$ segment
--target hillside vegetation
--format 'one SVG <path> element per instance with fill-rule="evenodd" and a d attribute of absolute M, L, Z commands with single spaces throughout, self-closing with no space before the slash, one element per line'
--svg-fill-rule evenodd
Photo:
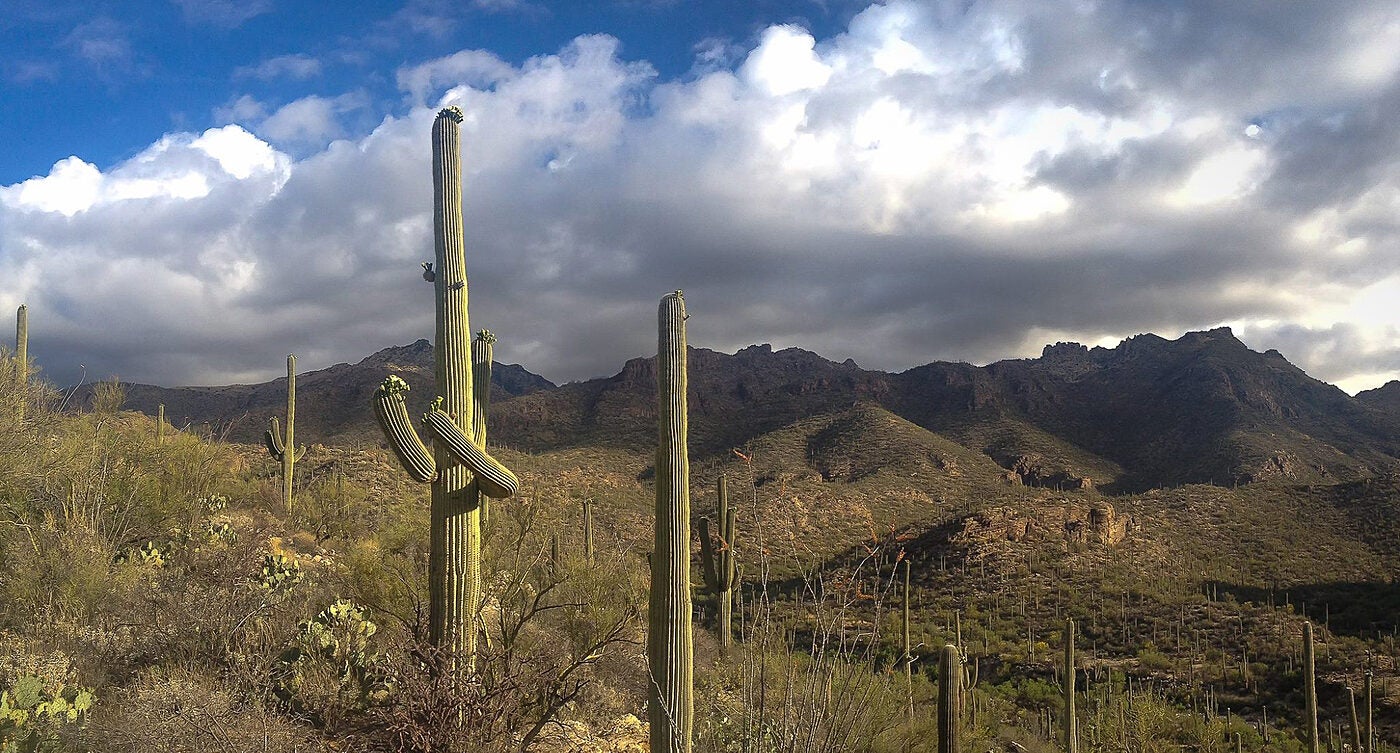
<path fill-rule="evenodd" d="M 1058 750 L 1063 619 L 1078 622 L 1081 751 L 1228 750 L 1301 750 L 1301 633 L 1305 618 L 1317 625 L 1322 729 L 1349 740 L 1347 687 L 1360 693 L 1370 670 L 1377 740 L 1400 743 L 1400 689 L 1395 682 L 1397 477 L 1314 483 L 1285 478 L 1230 487 L 1196 484 L 1114 496 L 1073 478 L 1113 479 L 1118 467 L 1024 422 L 1019 433 L 984 420 L 938 434 L 867 397 L 788 421 L 785 408 L 739 430 L 712 428 L 695 456 L 693 514 L 714 518 L 714 483 L 725 474 L 738 512 L 740 579 L 735 646 L 723 653 L 709 630 L 696 631 L 698 750 L 932 751 L 938 648 L 959 645 L 973 668 L 964 749 Z M 33 382 L 18 389 L 8 357 L 0 430 L 0 689 L 5 695 L 0 735 L 6 750 L 474 750 L 613 751 L 644 750 L 646 559 L 652 545 L 652 463 L 640 433 L 541 443 L 533 453 L 494 448 L 522 477 L 522 495 L 493 506 L 488 529 L 481 655 L 468 681 L 449 683 L 425 637 L 428 498 L 380 448 L 317 443 L 298 464 L 293 512 L 282 507 L 277 464 L 260 448 L 168 426 L 159 442 L 151 418 L 119 409 L 126 397 L 120 385 L 99 384 L 73 412 L 74 398 Z M 913 683 L 905 687 L 900 656 L 900 566 L 911 562 Z M 604 415 L 645 423 L 645 408 L 599 390 L 600 412 L 562 425 L 605 431 Z M 522 422 L 532 399 L 545 405 L 568 386 L 505 402 Z M 696 574 L 697 625 L 712 625 L 713 602 Z M 593 560 L 584 556 L 583 502 L 593 508 Z M 1043 460 L 1040 471 L 999 457 L 997 449 Z M 302 416 L 323 409 L 304 394 Z"/>

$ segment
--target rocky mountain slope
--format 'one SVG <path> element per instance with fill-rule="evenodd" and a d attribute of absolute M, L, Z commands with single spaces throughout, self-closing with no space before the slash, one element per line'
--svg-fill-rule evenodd
<path fill-rule="evenodd" d="M 1122 492 L 1189 483 L 1235 484 L 1274 478 L 1312 484 L 1355 479 L 1400 468 L 1400 410 L 1380 390 L 1354 397 L 1310 377 L 1275 351 L 1255 353 L 1222 327 L 1169 340 L 1149 334 L 1130 338 L 1113 349 L 1062 343 L 1046 346 L 1040 358 L 1000 361 L 984 367 L 940 361 L 894 374 L 833 362 L 805 350 L 755 345 L 731 355 L 694 347 L 690 353 L 691 450 L 694 458 L 722 457 L 784 427 L 825 416 L 840 421 L 848 441 L 861 444 L 871 422 L 888 415 L 992 459 L 1011 480 L 1029 485 L 1072 489 L 1099 486 Z M 655 379 L 654 358 L 629 360 L 617 375 L 558 387 L 516 365 L 497 365 L 493 374 L 492 435 L 495 442 L 533 451 L 592 446 L 643 452 L 654 443 Z M 298 435 L 308 441 L 374 445 L 379 439 L 369 409 L 369 396 L 385 374 L 398 373 L 412 385 L 413 410 L 431 399 L 431 344 L 423 341 L 381 351 L 354 365 L 344 364 L 299 375 Z M 239 441 L 257 441 L 267 417 L 280 414 L 285 388 L 281 379 L 264 384 L 201 388 L 130 386 L 127 406 L 151 414 L 162 401 L 172 422 L 209 426 Z M 819 451 L 810 459 L 818 473 L 823 462 Z M 907 452 L 923 452 L 914 441 Z"/>

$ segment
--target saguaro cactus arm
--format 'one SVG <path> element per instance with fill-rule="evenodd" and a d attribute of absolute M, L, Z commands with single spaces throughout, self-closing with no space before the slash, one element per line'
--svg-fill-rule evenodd
<path fill-rule="evenodd" d="M 519 480 L 510 470 L 471 441 L 456 424 L 448 414 L 439 409 L 433 409 L 424 416 L 423 424 L 431 436 L 445 448 L 454 460 L 466 467 L 475 475 L 481 492 L 491 498 L 499 499 L 513 496 L 519 491 Z"/>
<path fill-rule="evenodd" d="M 418 436 L 411 423 L 403 394 L 409 390 L 409 385 L 400 378 L 392 375 L 384 380 L 374 394 L 373 402 L 376 417 L 392 450 L 410 476 L 417 481 L 425 483 L 433 481 L 437 475 L 436 465 L 431 453 Z"/>
<path fill-rule="evenodd" d="M 278 420 L 273 416 L 270 420 L 270 427 L 265 433 L 264 440 L 270 454 L 274 459 L 279 461 L 283 460 L 286 450 L 282 439 L 283 435 Z M 305 454 L 307 448 L 303 446 L 294 450 L 293 455 L 293 460 L 299 462 Z"/>

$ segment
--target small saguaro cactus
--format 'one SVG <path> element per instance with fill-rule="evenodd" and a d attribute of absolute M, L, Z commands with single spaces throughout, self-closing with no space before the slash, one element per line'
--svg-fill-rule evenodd
<path fill-rule="evenodd" d="M 156 443 L 159 447 L 163 442 L 165 425 L 165 406 L 163 403 L 158 405 L 156 421 Z"/>
<path fill-rule="evenodd" d="M 290 513 L 293 506 L 292 487 L 295 463 L 301 459 L 305 452 L 305 447 L 297 448 L 294 439 L 296 386 L 295 375 L 296 356 L 289 354 L 287 358 L 287 400 L 285 437 L 283 436 L 276 417 L 270 418 L 270 426 L 265 435 L 265 442 L 271 456 L 282 464 L 282 496 L 285 509 Z"/>
<path fill-rule="evenodd" d="M 1075 702 L 1075 681 L 1074 646 L 1075 628 L 1073 620 L 1067 618 L 1064 627 L 1064 699 L 1063 744 L 1066 753 L 1077 753 L 1078 748 L 1077 725 Z"/>
<path fill-rule="evenodd" d="M 687 444 L 687 360 L 685 326 L 686 314 L 681 290 L 660 299 L 657 367 L 659 437 L 656 460 L 656 508 L 649 605 L 648 654 L 650 676 L 648 705 L 650 750 L 654 753 L 690 753 L 693 724 L 693 640 L 691 616 L 689 470 Z"/>
<path fill-rule="evenodd" d="M 958 647 L 947 643 L 941 650 L 938 680 L 938 702 L 937 711 L 938 733 L 938 753 L 961 753 L 960 736 L 962 693 L 964 674 L 961 657 Z"/>
<path fill-rule="evenodd" d="M 461 109 L 449 107 L 439 111 L 432 128 L 432 163 L 434 186 L 434 242 L 437 268 L 423 277 L 434 285 L 436 324 L 434 348 L 435 380 L 441 394 L 420 421 L 434 447 L 430 450 L 419 437 L 408 414 L 404 395 L 409 385 L 395 375 L 386 378 L 374 395 L 375 412 L 391 448 L 411 477 L 432 487 L 429 569 L 429 641 L 452 657 L 449 671 L 472 669 L 477 637 L 473 624 L 480 607 L 482 583 L 481 560 L 481 494 L 493 498 L 513 497 L 520 485 L 514 474 L 485 451 L 485 418 L 489 371 L 475 366 L 481 357 L 489 363 L 491 342 L 485 332 L 478 340 L 481 355 L 474 355 L 468 313 L 468 286 L 463 235 L 460 137 Z"/>
<path fill-rule="evenodd" d="M 1314 642 L 1313 625 L 1305 621 L 1303 633 L 1303 661 L 1305 705 L 1305 745 L 1308 753 L 1320 753 L 1320 738 L 1318 728 Z"/>
<path fill-rule="evenodd" d="M 728 506 L 727 478 L 721 475 L 717 482 L 718 519 L 720 527 L 718 552 L 710 534 L 710 521 L 706 518 L 701 518 L 699 535 L 704 579 L 717 604 L 717 628 L 720 646 L 725 649 L 732 643 L 732 620 L 733 590 L 736 580 L 736 559 L 734 549 L 737 535 L 735 511 Z"/>
<path fill-rule="evenodd" d="M 593 505 L 592 501 L 588 499 L 584 499 L 582 503 L 582 512 L 583 542 L 585 562 L 592 565 L 594 557 L 593 522 Z"/>

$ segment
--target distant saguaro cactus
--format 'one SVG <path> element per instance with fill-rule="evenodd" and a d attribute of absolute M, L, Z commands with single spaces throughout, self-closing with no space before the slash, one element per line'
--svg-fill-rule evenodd
<path fill-rule="evenodd" d="M 588 499 L 584 499 L 582 503 L 582 518 L 584 554 L 586 563 L 592 564 L 594 557 L 593 520 L 593 505 L 592 501 Z"/>
<path fill-rule="evenodd" d="M 23 421 L 27 407 L 28 381 L 28 356 L 27 352 L 28 332 L 28 316 L 27 305 L 22 304 L 17 308 L 16 321 L 16 345 L 15 349 L 18 404 L 18 418 Z"/>
<path fill-rule="evenodd" d="M 648 656 L 650 677 L 648 706 L 650 746 L 652 753 L 690 753 L 693 723 L 693 640 L 691 618 L 689 471 L 687 445 L 687 360 L 685 326 L 686 314 L 681 290 L 662 297 L 659 309 L 659 340 L 657 361 L 659 438 L 656 460 L 656 511 L 649 605 Z"/>
<path fill-rule="evenodd" d="M 482 580 L 480 495 L 499 499 L 515 495 L 520 485 L 516 476 L 485 451 L 485 403 L 481 403 L 481 430 L 478 436 L 476 389 L 478 371 L 472 354 L 461 202 L 460 125 L 464 114 L 454 106 L 440 110 L 432 126 L 436 271 L 423 276 L 434 284 L 436 315 L 434 352 L 436 385 L 443 392 L 421 422 L 434 446 L 431 452 L 419 437 L 409 417 L 404 395 L 409 385 L 395 375 L 386 378 L 374 395 L 375 412 L 390 446 L 412 479 L 432 485 L 429 567 L 429 638 L 432 644 L 449 652 L 456 668 L 471 669 L 476 645 L 476 630 L 471 627 L 480 605 Z"/>
<path fill-rule="evenodd" d="M 270 419 L 270 427 L 265 434 L 265 442 L 271 456 L 282 464 L 282 496 L 285 509 L 290 513 L 293 508 L 292 489 L 295 463 L 301 459 L 305 452 L 305 447 L 296 448 L 294 436 L 296 397 L 295 356 L 290 354 L 287 358 L 287 401 L 285 438 L 280 430 L 276 416 Z"/>
<path fill-rule="evenodd" d="M 721 475 L 717 482 L 717 516 L 720 526 L 718 551 L 711 539 L 709 519 L 700 518 L 700 544 L 704 579 L 715 598 L 717 607 L 717 630 L 721 648 L 727 648 L 732 643 L 732 621 L 733 589 L 736 579 L 736 561 L 734 549 L 737 535 L 735 511 L 728 506 L 727 478 Z"/>
<path fill-rule="evenodd" d="M 162 403 L 158 405 L 156 421 L 156 443 L 158 446 L 163 443 L 165 423 L 165 405 Z"/>
<path fill-rule="evenodd" d="M 944 646 L 941 652 L 938 680 L 938 702 L 937 711 L 938 733 L 938 753 L 960 753 L 960 731 L 964 674 L 961 657 L 958 647 L 949 644 Z"/>
<path fill-rule="evenodd" d="M 1074 649 L 1075 627 L 1073 620 L 1066 618 L 1064 628 L 1064 698 L 1063 745 L 1066 753 L 1077 753 L 1078 749 L 1077 720 L 1075 702 L 1075 676 Z"/>
<path fill-rule="evenodd" d="M 911 564 L 909 559 L 905 558 L 902 563 L 903 567 L 902 613 L 901 629 L 902 649 L 901 662 L 904 666 L 905 684 L 905 709 L 906 723 L 912 726 L 914 715 L 914 701 L 912 671 L 913 657 L 911 651 L 910 609 L 910 574 Z"/>

